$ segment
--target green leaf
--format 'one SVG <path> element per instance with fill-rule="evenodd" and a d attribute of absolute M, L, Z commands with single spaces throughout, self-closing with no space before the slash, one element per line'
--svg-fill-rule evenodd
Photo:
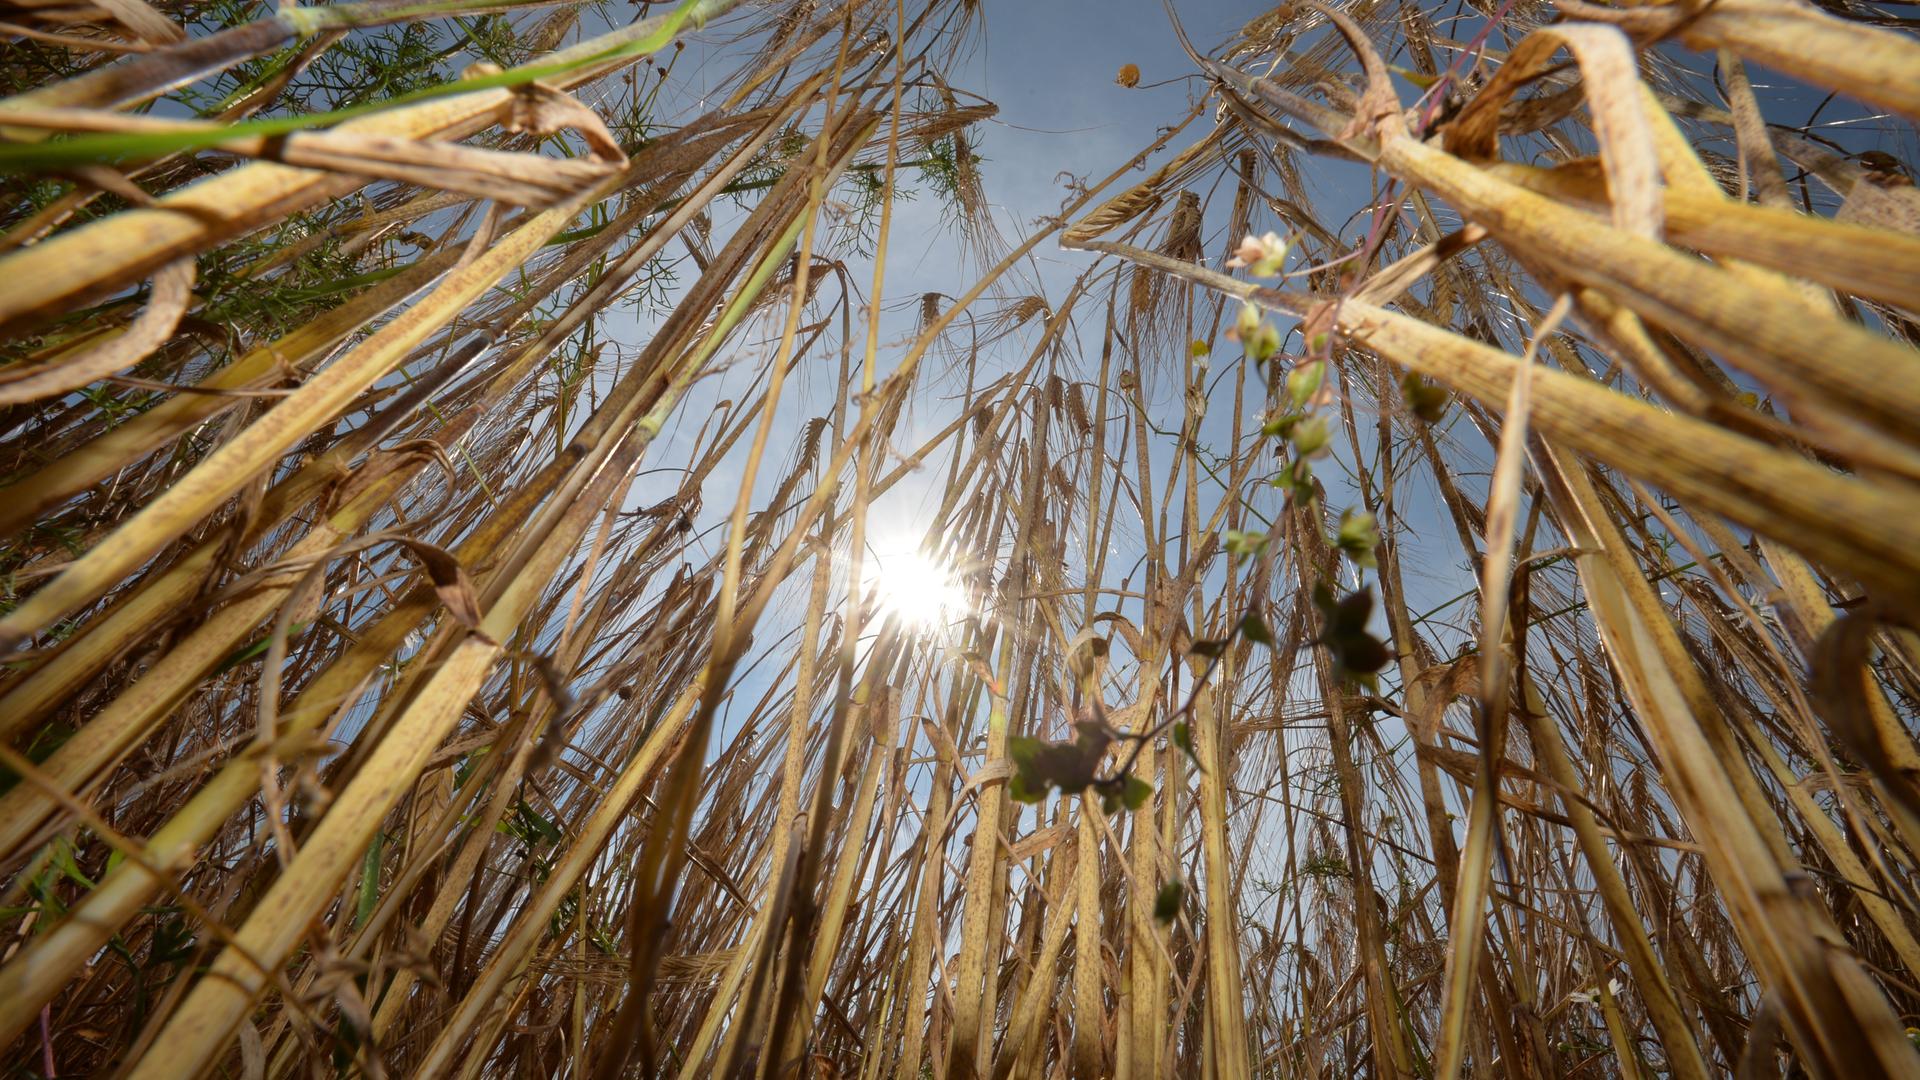
<path fill-rule="evenodd" d="M 523 800 L 516 804 L 514 812 L 498 826 L 498 830 L 514 836 L 530 847 L 535 847 L 558 843 L 565 837 L 559 827 L 537 812 Z"/>
<path fill-rule="evenodd" d="M 1224 652 L 1228 643 L 1226 639 L 1196 639 L 1190 644 L 1188 652 L 1211 659 L 1221 656 Z"/>
<path fill-rule="evenodd" d="M 1244 342 L 1256 332 L 1262 321 L 1262 310 L 1255 304 L 1248 302 L 1243 304 L 1237 316 L 1233 333 Z"/>
<path fill-rule="evenodd" d="M 1323 384 L 1326 366 L 1324 361 L 1316 360 L 1297 365 L 1288 373 L 1286 383 L 1289 396 L 1295 408 L 1303 408 L 1306 404 L 1319 390 Z"/>
<path fill-rule="evenodd" d="M 270 648 L 272 639 L 270 635 L 243 646 L 227 656 L 216 667 L 214 674 L 222 674 L 233 668 L 264 655 Z M 310 625 L 306 622 L 297 622 L 290 625 L 287 636 L 289 642 L 299 638 Z"/>
<path fill-rule="evenodd" d="M 1307 417 L 1293 427 L 1289 437 L 1298 455 L 1303 459 L 1316 456 L 1325 450 L 1330 440 L 1330 436 L 1326 418 L 1316 415 Z"/>
<path fill-rule="evenodd" d="M 462 787 L 477 766 L 479 759 L 490 751 L 491 747 L 481 747 L 468 754 L 463 756 L 456 764 L 454 772 L 454 785 L 455 789 Z"/>
<path fill-rule="evenodd" d="M 148 966 L 177 962 L 189 958 L 196 946 L 195 937 L 183 919 L 177 916 L 157 926 L 153 936 Z"/>
<path fill-rule="evenodd" d="M 1350 557 L 1358 566 L 1369 569 L 1377 569 L 1375 551 L 1381 541 L 1375 519 L 1371 513 L 1349 509 L 1343 512 L 1338 527 L 1335 546 Z"/>
<path fill-rule="evenodd" d="M 63 838 L 54 844 L 51 853 L 51 864 L 65 877 L 89 890 L 96 888 L 95 883 L 82 872 L 75 857 L 75 850 L 71 842 Z"/>
<path fill-rule="evenodd" d="M 1041 740 L 1028 736 L 1011 736 L 1008 741 L 1008 756 L 1018 769 L 1025 771 L 1031 769 L 1039 751 L 1046 745 Z"/>
<path fill-rule="evenodd" d="M 1051 742 L 1026 736 L 1014 736 L 1009 738 L 1008 755 L 1017 773 L 1009 782 L 1009 795 L 1020 802 L 1039 802 L 1053 787 L 1069 793 L 1080 791 L 1093 784 L 1113 737 L 1111 731 L 1100 723 L 1085 721 L 1076 724 L 1077 736 L 1073 742 Z"/>
<path fill-rule="evenodd" d="M 1120 796 L 1122 802 L 1129 811 L 1137 811 L 1146 805 L 1151 797 L 1153 790 L 1151 783 L 1129 774 L 1125 779 Z"/>
<path fill-rule="evenodd" d="M 1430 89 L 1440 81 L 1440 75 L 1428 75 L 1396 65 L 1389 65 L 1389 70 L 1405 79 L 1419 89 L 1424 90 Z"/>
<path fill-rule="evenodd" d="M 1239 633 L 1249 641 L 1271 647 L 1276 643 L 1270 630 L 1264 621 L 1257 612 L 1249 611 L 1242 619 L 1239 625 Z"/>
<path fill-rule="evenodd" d="M 1224 548 L 1237 559 L 1256 555 L 1264 550 L 1270 539 L 1266 532 L 1251 532 L 1229 529 L 1222 534 Z"/>
<path fill-rule="evenodd" d="M 1173 725 L 1171 737 L 1173 744 L 1184 752 L 1197 768 L 1202 768 L 1193 746 L 1190 725 L 1183 720 Z"/>
<path fill-rule="evenodd" d="M 1424 422 L 1434 423 L 1443 418 L 1450 401 L 1450 394 L 1443 388 L 1428 382 L 1416 374 L 1408 373 L 1401 382 L 1403 400 L 1410 412 Z"/>
<path fill-rule="evenodd" d="M 1184 884 L 1176 879 L 1163 883 L 1157 893 L 1154 905 L 1154 918 L 1163 925 L 1171 923 L 1178 915 L 1184 896 Z"/>
<path fill-rule="evenodd" d="M 1385 644 L 1371 635 L 1367 629 L 1373 602 L 1370 590 L 1362 589 L 1336 601 L 1327 585 L 1323 583 L 1315 587 L 1313 599 L 1323 616 L 1324 628 L 1318 640 L 1331 654 L 1338 676 L 1349 680 L 1370 683 L 1373 675 L 1385 667 L 1392 656 Z"/>
<path fill-rule="evenodd" d="M 357 903 L 353 925 L 357 927 L 364 925 L 375 909 L 378 900 L 383 846 L 385 835 L 377 832 L 370 844 L 363 859 L 360 882 L 357 891 Z"/>
<path fill-rule="evenodd" d="M 597 949 L 607 956 L 614 956 L 619 955 L 618 944 L 611 931 L 605 927 L 595 927 L 588 941 Z"/>
<path fill-rule="evenodd" d="M 1268 482 L 1273 489 L 1287 491 L 1293 504 L 1303 506 L 1309 505 L 1319 496 L 1313 480 L 1314 474 L 1310 462 L 1304 457 L 1297 459 Z"/>
<path fill-rule="evenodd" d="M 1281 339 L 1278 331 L 1270 323 L 1262 322 L 1251 333 L 1243 336 L 1243 346 L 1247 355 L 1257 363 L 1263 363 L 1270 358 L 1279 350 Z"/>

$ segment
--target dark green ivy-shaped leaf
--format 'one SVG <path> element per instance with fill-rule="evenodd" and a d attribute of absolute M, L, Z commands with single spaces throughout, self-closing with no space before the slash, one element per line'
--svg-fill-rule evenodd
<path fill-rule="evenodd" d="M 1184 884 L 1176 879 L 1163 883 L 1157 893 L 1154 906 L 1154 918 L 1163 925 L 1171 923 L 1178 915 L 1184 895 Z"/>
<path fill-rule="evenodd" d="M 1010 736 L 1008 743 L 1008 754 L 1015 771 L 1008 785 L 1008 795 L 1018 803 L 1037 803 L 1044 799 L 1050 786 L 1040 778 L 1035 764 L 1040 748 L 1044 745 L 1041 740 L 1027 736 Z"/>
<path fill-rule="evenodd" d="M 1249 641 L 1271 647 L 1275 644 L 1275 640 L 1265 622 L 1257 612 L 1249 611 L 1242 619 L 1239 625 L 1239 633 Z"/>
<path fill-rule="evenodd" d="M 1403 400 L 1411 413 L 1428 424 L 1438 422 L 1445 414 L 1450 398 L 1448 391 L 1426 381 L 1416 374 L 1410 373 L 1402 381 Z"/>
<path fill-rule="evenodd" d="M 1010 780 L 1008 786 L 1008 794 L 1016 802 L 1027 804 L 1039 803 L 1044 800 L 1047 794 L 1047 787 L 1030 787 L 1026 773 L 1016 773 Z"/>
<path fill-rule="evenodd" d="M 1039 750 L 1046 744 L 1041 740 L 1029 736 L 1015 735 L 1008 738 L 1008 755 L 1016 768 L 1023 771 L 1030 767 Z"/>
<path fill-rule="evenodd" d="M 188 924 L 177 915 L 156 927 L 149 956 L 149 965 L 178 962 L 190 956 L 196 947 L 196 940 Z"/>
<path fill-rule="evenodd" d="M 1333 658 L 1337 674 L 1342 678 L 1366 682 L 1386 665 L 1391 655 L 1384 643 L 1372 636 L 1367 629 L 1373 601 L 1370 590 L 1361 589 L 1336 601 L 1330 589 L 1323 583 L 1315 587 L 1313 600 L 1323 617 L 1324 627 L 1318 641 L 1328 649 Z"/>
<path fill-rule="evenodd" d="M 1075 725 L 1078 733 L 1074 742 L 1051 742 L 1025 736 L 1010 737 L 1008 752 L 1016 773 L 1009 785 L 1009 795 L 1022 802 L 1039 802 L 1053 787 L 1069 793 L 1081 791 L 1094 783 L 1113 736 L 1102 723 L 1084 721 Z"/>
<path fill-rule="evenodd" d="M 1227 639 L 1196 639 L 1189 645 L 1189 652 L 1210 659 L 1217 658 L 1223 654 L 1228 643 Z"/>

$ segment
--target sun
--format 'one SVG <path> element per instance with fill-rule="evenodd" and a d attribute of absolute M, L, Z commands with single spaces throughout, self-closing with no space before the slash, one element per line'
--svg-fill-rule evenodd
<path fill-rule="evenodd" d="M 925 632 L 941 630 L 963 615 L 968 606 L 965 591 L 954 568 L 915 548 L 869 553 L 863 571 L 866 589 L 882 615 L 894 617 L 907 629 Z"/>

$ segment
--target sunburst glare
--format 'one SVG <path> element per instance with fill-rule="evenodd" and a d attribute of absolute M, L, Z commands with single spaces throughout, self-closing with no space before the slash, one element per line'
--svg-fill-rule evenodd
<path fill-rule="evenodd" d="M 956 569 L 914 547 L 905 546 L 891 550 L 870 551 L 863 563 L 864 588 L 873 599 L 879 614 L 896 618 L 906 630 L 925 632 L 941 630 L 963 615 L 967 607 L 966 593 Z"/>

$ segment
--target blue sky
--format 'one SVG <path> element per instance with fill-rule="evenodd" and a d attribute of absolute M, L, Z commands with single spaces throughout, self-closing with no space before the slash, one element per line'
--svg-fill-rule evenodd
<path fill-rule="evenodd" d="M 1161 4 L 1153 1 L 1036 0 L 988 4 L 961 61 L 945 73 L 953 87 L 997 103 L 1001 112 L 975 129 L 986 192 L 1001 234 L 1015 244 L 1032 230 L 1036 219 L 1057 213 L 1067 193 L 1061 174 L 1101 179 L 1182 117 L 1207 89 L 1173 39 Z M 957 256 L 953 228 L 937 198 L 925 190 L 897 205 L 882 331 L 882 371 L 897 364 L 913 334 L 920 293 L 960 294 L 977 278 L 977 267 Z M 665 428 L 627 502 L 647 506 L 675 493 L 681 465 L 720 403 L 749 401 L 778 334 L 778 308 L 736 335 L 721 356 L 725 370 L 697 386 Z M 1410 605 L 1416 612 L 1440 607 L 1472 586 L 1454 531 L 1423 478 L 1399 487 L 1395 504 L 1407 529 L 1401 546 Z M 803 424 L 827 411 L 839 391 L 836 363 L 816 356 L 797 370 L 781 403 L 771 451 L 754 484 L 757 508 L 788 469 L 791 445 Z M 874 505 L 871 530 L 880 551 L 910 545 L 926 525 L 942 473 L 939 460 Z M 1798 88 L 1775 88 L 1759 73 L 1755 78 L 1774 115 L 1821 112 L 1822 132 L 1848 143 L 1912 139 L 1905 129 L 1889 132 L 1848 102 L 1826 103 Z M 1372 193 L 1365 174 L 1356 168 L 1311 161 L 1302 164 L 1323 221 L 1352 243 L 1363 226 L 1349 217 Z M 695 567 L 706 563 L 725 543 L 721 526 L 739 488 L 739 450 L 709 478 L 684 558 Z M 697 46 L 676 66 L 663 93 L 662 123 L 674 123 L 703 108 L 713 83 L 734 64 Z M 1002 295 L 1038 292 L 1056 304 L 1093 258 L 1046 241 Z M 1266 5 L 1180 0 L 1181 19 L 1198 48 L 1212 51 Z M 910 450 L 955 414 L 954 382 L 925 376 L 894 448 Z M 1103 300 L 1084 301 L 1063 376 L 1091 380 L 1098 368 Z M 1468 492 L 1482 490 L 1490 453 L 1467 424 L 1455 423 L 1449 457 Z M 763 649 L 774 647 L 797 618 L 808 572 L 791 582 L 757 636 Z M 641 313 L 613 318 L 607 333 L 629 358 L 650 335 L 654 317 Z M 980 358 L 982 382 L 1020 365 L 1032 339 L 1018 334 Z M 1203 435 L 1216 453 L 1233 453 L 1225 437 L 1232 398 L 1214 398 Z M 1205 257 L 1216 264 L 1229 240 L 1219 220 L 1228 199 L 1224 190 L 1215 196 L 1205 237 Z M 1178 380 L 1164 380 L 1148 405 L 1162 422 L 1177 423 L 1181 408 Z M 1357 501 L 1343 483 L 1337 458 L 1318 469 L 1335 512 Z M 1443 653 L 1464 639 L 1465 626 L 1439 627 L 1463 606 L 1426 627 Z M 1204 115 L 1149 164 L 1150 168 L 1203 135 L 1212 118 Z M 1239 359 L 1233 346 L 1217 341 L 1213 375 L 1224 376 Z M 1121 550 L 1109 564 L 1108 585 L 1125 575 L 1137 550 Z M 849 269 L 864 304 L 871 264 L 853 257 Z M 1128 90 L 1114 79 L 1125 63 L 1139 66 L 1142 86 Z M 1716 102 L 1710 71 L 1701 69 L 1692 88 L 1698 98 Z M 1154 469 L 1156 498 L 1165 481 L 1165 446 Z M 1120 544 L 1139 540 L 1138 522 L 1120 531 Z M 1256 230 L 1281 227 L 1265 213 L 1256 218 Z M 1370 410 L 1362 407 L 1356 419 L 1370 425 Z M 1227 381 L 1215 383 L 1216 393 L 1232 393 Z M 723 210 L 715 233 L 729 225 Z M 677 268 L 690 281 L 691 264 Z M 757 698 L 754 686 L 740 700 Z"/>

